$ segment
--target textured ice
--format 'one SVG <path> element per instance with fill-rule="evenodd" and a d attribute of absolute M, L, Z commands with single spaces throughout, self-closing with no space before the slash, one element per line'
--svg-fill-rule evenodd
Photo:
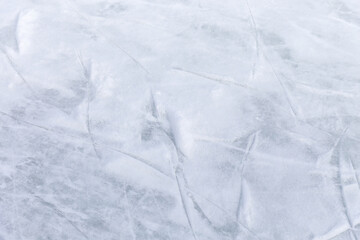
<path fill-rule="evenodd" d="M 360 2 L 355 0 L 67 0 L 0 0 L 0 240 L 102 240 L 311 240 L 356 240 L 360 237 Z"/>

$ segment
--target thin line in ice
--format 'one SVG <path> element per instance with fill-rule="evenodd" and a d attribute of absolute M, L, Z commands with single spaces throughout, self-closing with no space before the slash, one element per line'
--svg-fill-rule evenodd
<path fill-rule="evenodd" d="M 207 74 L 199 73 L 187 70 L 185 70 L 179 67 L 174 67 L 171 69 L 183 72 L 194 75 L 213 81 L 223 84 L 228 85 L 233 85 L 244 88 L 250 88 L 240 83 L 236 82 L 235 81 L 226 79 L 222 77 L 218 77 L 211 76 Z"/>
<path fill-rule="evenodd" d="M 257 139 L 258 132 L 254 132 L 249 138 L 247 146 L 246 151 L 243 156 L 243 158 L 241 162 L 240 181 L 241 181 L 240 186 L 240 191 L 238 203 L 236 213 L 236 219 L 239 220 L 240 210 L 241 212 L 241 207 L 243 196 L 243 192 L 244 172 L 245 166 L 248 156 L 252 150 L 254 146 Z"/>
<path fill-rule="evenodd" d="M 91 68 L 89 69 L 86 67 L 85 67 L 81 54 L 82 53 L 76 52 L 77 58 L 82 68 L 84 77 L 87 83 L 87 97 L 86 116 L 86 125 L 90 140 L 91 140 L 92 145 L 94 152 L 99 160 L 103 160 L 102 159 L 96 147 L 96 144 L 92 131 L 90 113 L 90 106 L 91 98 L 90 100 L 91 88 L 91 79 L 92 77 L 91 72 Z"/>
<path fill-rule="evenodd" d="M 59 216 L 63 218 L 77 231 L 81 234 L 84 238 L 89 239 L 87 235 L 81 230 L 77 227 L 75 223 L 65 216 L 65 214 L 54 205 L 52 203 L 48 202 L 39 196 L 32 193 L 34 196 L 36 198 L 44 205 L 51 209 Z"/>

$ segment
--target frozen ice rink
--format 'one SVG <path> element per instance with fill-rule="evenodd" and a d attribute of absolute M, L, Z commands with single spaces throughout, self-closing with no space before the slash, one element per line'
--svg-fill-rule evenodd
<path fill-rule="evenodd" d="M 0 240 L 318 240 L 360 240 L 360 0 L 0 0 Z"/>

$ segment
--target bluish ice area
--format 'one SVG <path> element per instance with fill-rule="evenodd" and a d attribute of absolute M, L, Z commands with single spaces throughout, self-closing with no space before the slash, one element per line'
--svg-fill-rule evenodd
<path fill-rule="evenodd" d="M 360 0 L 82 0 L 0 0 L 0 240 L 314 240 L 360 240 Z"/>

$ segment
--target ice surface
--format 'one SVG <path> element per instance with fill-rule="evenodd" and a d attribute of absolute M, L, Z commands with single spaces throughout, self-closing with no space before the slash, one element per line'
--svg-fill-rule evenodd
<path fill-rule="evenodd" d="M 0 240 L 80 240 L 84 239 L 103 240 L 251 240 L 360 239 L 360 1 L 353 0 L 106 0 L 0 0 Z"/>

